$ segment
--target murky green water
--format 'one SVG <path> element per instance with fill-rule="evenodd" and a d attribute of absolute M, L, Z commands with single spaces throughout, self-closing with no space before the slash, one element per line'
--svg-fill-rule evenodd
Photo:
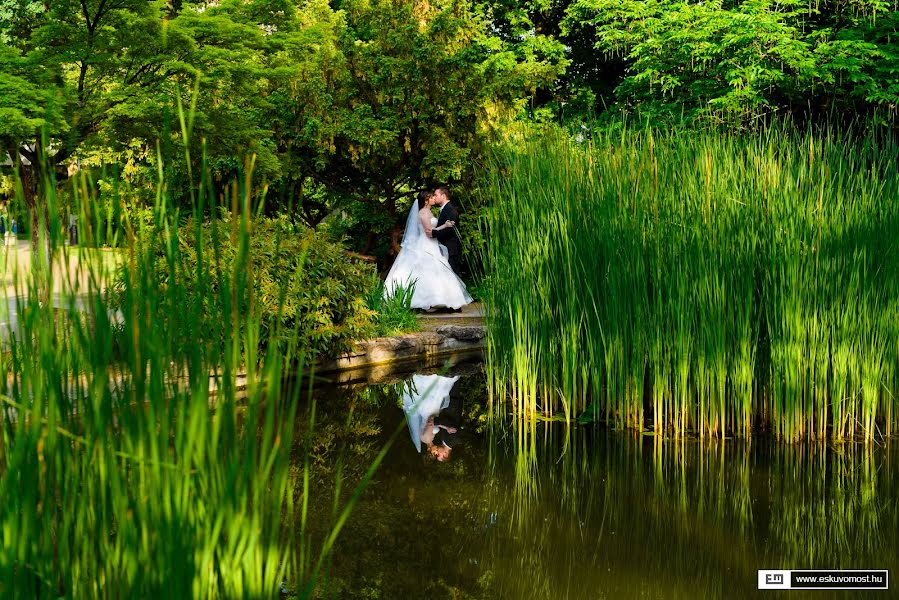
<path fill-rule="evenodd" d="M 314 493 L 311 517 L 322 533 L 332 520 L 334 481 L 340 471 L 344 500 L 383 444 L 398 427 L 401 432 L 342 533 L 320 595 L 341 598 L 762 598 L 787 593 L 790 598 L 895 597 L 892 592 L 758 591 L 757 569 L 863 568 L 899 570 L 899 444 L 865 450 L 863 446 L 815 447 L 785 446 L 758 439 L 751 442 L 666 442 L 588 427 L 569 430 L 557 422 L 521 427 L 493 424 L 488 420 L 483 374 L 470 364 L 451 387 L 454 404 L 462 403 L 462 416 L 448 461 L 432 459 L 425 443 L 420 454 L 404 418 L 403 395 L 409 396 L 408 384 L 318 390 L 318 420 L 313 439 Z"/>

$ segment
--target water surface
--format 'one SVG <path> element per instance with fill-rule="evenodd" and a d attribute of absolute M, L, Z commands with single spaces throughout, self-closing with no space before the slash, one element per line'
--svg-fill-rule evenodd
<path fill-rule="evenodd" d="M 402 397 L 409 394 L 408 379 L 388 385 L 329 387 L 317 390 L 318 416 L 311 449 L 314 467 L 313 526 L 321 535 L 332 521 L 334 480 L 340 476 L 344 501 L 380 448 L 398 428 L 400 432 L 341 535 L 320 592 L 323 597 L 392 598 L 756 598 L 778 593 L 757 590 L 757 570 L 829 568 L 889 569 L 899 575 L 899 489 L 896 443 L 865 450 L 864 446 L 789 446 L 762 439 L 745 442 L 658 441 L 655 437 L 612 432 L 592 426 L 569 429 L 562 422 L 514 426 L 489 419 L 483 373 L 471 363 L 444 375 L 459 375 L 450 393 L 462 406 L 461 424 L 448 461 L 441 462 L 430 456 L 425 445 L 420 453 L 405 422 Z M 790 591 L 790 598 L 889 597 L 892 592 Z"/>

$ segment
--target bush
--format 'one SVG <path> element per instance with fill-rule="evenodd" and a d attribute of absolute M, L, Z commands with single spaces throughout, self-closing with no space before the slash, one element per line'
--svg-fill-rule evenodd
<path fill-rule="evenodd" d="M 376 278 L 373 265 L 352 260 L 341 244 L 325 235 L 290 223 L 284 218 L 254 220 L 245 242 L 235 244 L 238 222 L 230 217 L 199 225 L 191 218 L 180 226 L 177 237 L 179 260 L 172 260 L 170 252 L 153 236 L 148 241 L 157 257 L 155 277 L 162 288 L 184 296 L 178 304 L 201 316 L 181 342 L 180 354 L 186 355 L 195 339 L 219 339 L 224 344 L 222 321 L 237 313 L 244 315 L 254 312 L 259 315 L 260 327 L 257 347 L 263 354 L 272 343 L 284 349 L 293 344 L 308 351 L 309 356 L 336 355 L 348 349 L 350 342 L 375 334 L 376 313 L 366 306 L 365 298 Z M 246 252 L 252 295 L 245 289 L 234 290 L 229 297 L 216 293 L 220 287 L 228 286 L 233 277 L 231 270 L 242 252 Z M 125 278 L 131 276 L 126 264 L 119 270 L 113 289 L 119 294 L 125 287 Z M 157 324 L 165 326 L 168 315 L 154 314 Z M 198 259 L 197 248 L 202 245 L 206 254 Z M 180 285 L 168 286 L 174 276 Z"/>

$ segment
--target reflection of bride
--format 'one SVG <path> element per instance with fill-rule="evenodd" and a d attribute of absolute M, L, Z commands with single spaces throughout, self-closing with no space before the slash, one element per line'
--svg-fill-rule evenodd
<path fill-rule="evenodd" d="M 450 401 L 449 393 L 459 377 L 447 377 L 436 375 L 413 375 L 410 385 L 403 394 L 403 409 L 406 415 L 410 434 L 418 452 L 421 452 L 422 441 L 429 446 L 432 442 L 437 429 L 433 422 L 433 417 L 448 406 Z"/>
<path fill-rule="evenodd" d="M 446 248 L 439 244 L 437 240 L 431 237 L 431 231 L 453 226 L 453 224 L 445 224 L 436 228 L 436 220 L 431 213 L 432 193 L 420 192 L 417 202 L 413 203 L 408 217 L 400 252 L 390 270 L 385 281 L 385 296 L 391 296 L 399 286 L 407 287 L 414 283 L 411 307 L 428 310 L 434 307 L 443 307 L 457 309 L 473 301 L 463 282 L 453 271 L 449 263 Z"/>

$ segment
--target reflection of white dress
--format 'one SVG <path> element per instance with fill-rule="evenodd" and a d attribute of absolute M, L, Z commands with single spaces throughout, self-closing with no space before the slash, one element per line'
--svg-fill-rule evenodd
<path fill-rule="evenodd" d="M 407 387 L 403 394 L 403 409 L 406 415 L 409 431 L 417 450 L 421 453 L 421 434 L 429 417 L 434 416 L 449 405 L 449 393 L 459 377 L 447 377 L 436 375 L 413 375 L 411 382 L 411 388 Z"/>
<path fill-rule="evenodd" d="M 448 261 L 446 250 L 437 240 L 426 235 L 418 218 L 415 204 L 413 208 L 414 215 L 410 214 L 401 250 L 390 270 L 385 281 L 385 295 L 390 296 L 398 285 L 407 286 L 414 282 L 415 286 L 411 304 L 412 307 L 426 310 L 436 306 L 457 309 L 473 301 L 463 282 L 453 271 Z M 437 219 L 432 218 L 432 224 L 436 225 Z"/>

